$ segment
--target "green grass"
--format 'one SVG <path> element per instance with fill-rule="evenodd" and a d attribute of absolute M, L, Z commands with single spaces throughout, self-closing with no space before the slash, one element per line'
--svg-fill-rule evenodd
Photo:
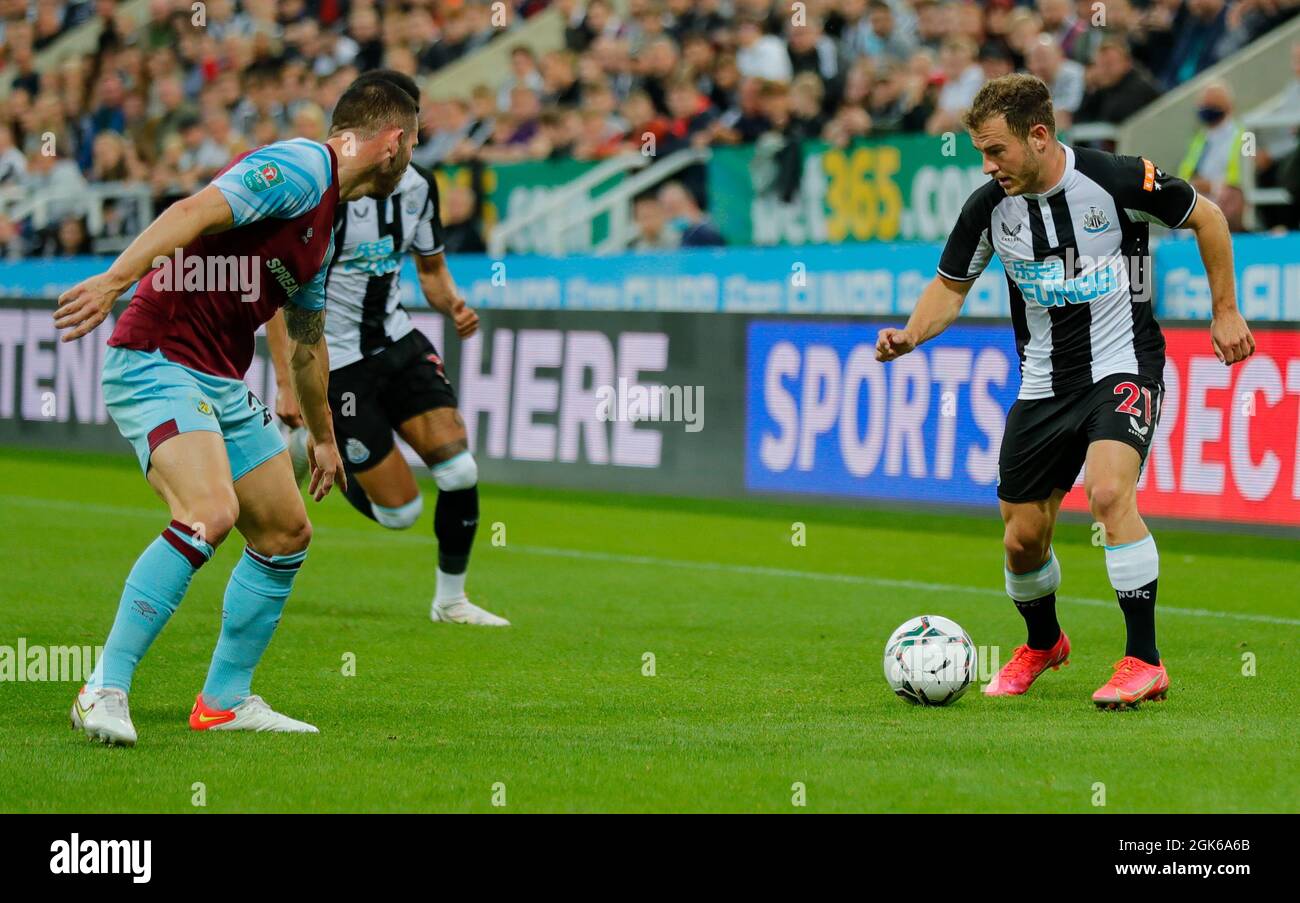
<path fill-rule="evenodd" d="M 928 611 L 957 619 L 979 644 L 1000 646 L 1002 662 L 1024 635 L 1020 618 L 1002 594 L 997 516 L 962 517 L 755 502 L 704 502 L 487 486 L 470 583 L 472 597 L 515 622 L 507 631 L 436 625 L 427 620 L 435 546 L 428 521 L 409 533 L 391 534 L 357 516 L 339 497 L 309 508 L 317 528 L 312 550 L 254 687 L 279 709 L 319 725 L 320 736 L 198 734 L 185 725 L 218 631 L 221 593 L 241 545 L 234 536 L 197 577 L 183 605 L 139 669 L 130 702 L 141 743 L 134 749 L 106 749 L 69 730 L 66 715 L 76 686 L 66 683 L 0 683 L 0 811 L 194 811 L 192 784 L 205 784 L 208 811 L 493 811 L 493 785 L 505 784 L 506 811 L 1024 811 L 1087 812 L 1300 811 L 1300 758 L 1295 741 L 1294 657 L 1300 654 L 1300 546 L 1294 540 L 1158 530 L 1162 558 L 1160 646 L 1173 678 L 1169 701 L 1128 712 L 1097 712 L 1088 698 L 1122 652 L 1122 622 L 1087 524 L 1062 524 L 1055 544 L 1066 577 L 1059 612 L 1075 646 L 1071 666 L 1045 676 L 1026 698 L 990 701 L 974 690 L 946 710 L 910 708 L 887 692 L 879 660 L 885 638 L 904 619 Z M 127 570 L 167 517 L 129 459 L 0 450 L 0 644 L 102 644 Z M 807 546 L 791 545 L 793 521 L 807 523 Z M 790 805 L 795 781 L 806 785 L 806 810 Z M 1242 676 L 1243 652 L 1257 655 L 1257 677 Z M 356 655 L 356 677 L 341 674 L 345 652 Z M 1105 783 L 1106 807 L 1093 807 L 1094 783 Z M 505 525 L 506 545 L 491 544 L 494 521 Z M 646 652 L 654 653 L 657 675 L 642 676 Z"/>

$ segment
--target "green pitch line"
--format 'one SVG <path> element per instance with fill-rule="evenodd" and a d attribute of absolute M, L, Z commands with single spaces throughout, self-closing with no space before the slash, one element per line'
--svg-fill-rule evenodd
<path fill-rule="evenodd" d="M 888 633 L 913 614 L 954 617 L 984 650 L 1006 660 L 1024 628 L 1001 591 L 1000 526 L 996 516 L 954 516 L 752 501 L 724 502 L 486 486 L 469 584 L 471 595 L 514 621 L 507 631 L 430 624 L 434 543 L 430 518 L 409 532 L 391 533 L 359 517 L 339 498 L 308 506 L 317 532 L 282 625 L 253 686 L 275 706 L 322 728 L 318 737 L 194 734 L 184 724 L 216 639 L 222 591 L 241 546 L 233 536 L 196 578 L 189 595 L 138 672 L 131 702 L 141 745 L 129 751 L 91 746 L 66 727 L 74 683 L 0 681 L 0 811 L 191 811 L 200 784 L 206 811 L 795 811 L 793 785 L 804 785 L 808 811 L 1300 811 L 1300 756 L 1294 745 L 1292 661 L 1300 638 L 1300 546 L 1292 540 L 1161 530 L 1160 646 L 1174 681 L 1169 701 L 1124 713 L 1096 712 L 1088 699 L 1123 650 L 1122 622 L 1087 524 L 1062 524 L 1055 544 L 1065 580 L 1061 616 L 1076 649 L 1069 667 L 1047 675 L 1023 699 L 989 700 L 973 690 L 947 710 L 913 709 L 888 694 L 879 662 Z M 0 644 L 102 644 L 127 570 L 168 517 L 128 458 L 0 450 Z M 795 522 L 804 523 L 807 545 L 791 544 Z M 505 807 L 492 806 L 495 785 L 504 785 Z"/>

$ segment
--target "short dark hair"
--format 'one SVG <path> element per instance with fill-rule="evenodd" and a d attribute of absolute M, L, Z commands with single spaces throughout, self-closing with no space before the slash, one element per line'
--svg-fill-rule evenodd
<path fill-rule="evenodd" d="M 1019 138 L 1025 139 L 1034 125 L 1043 124 L 1051 134 L 1055 134 L 1055 118 L 1050 91 L 1045 83 L 1037 77 L 1027 73 L 1012 73 L 988 81 L 978 91 L 970 107 L 962 117 L 962 124 L 972 133 L 988 120 L 999 115 L 1004 116 L 1009 130 Z"/>
<path fill-rule="evenodd" d="M 368 137 L 385 128 L 410 128 L 418 116 L 418 102 L 402 87 L 388 78 L 362 76 L 355 80 L 343 93 L 332 112 L 330 134 L 351 131 Z"/>
<path fill-rule="evenodd" d="M 392 69 L 375 69 L 366 72 L 360 76 L 353 82 L 353 86 L 377 79 L 386 80 L 398 86 L 418 104 L 420 100 L 420 90 L 414 79 L 402 72 Z"/>

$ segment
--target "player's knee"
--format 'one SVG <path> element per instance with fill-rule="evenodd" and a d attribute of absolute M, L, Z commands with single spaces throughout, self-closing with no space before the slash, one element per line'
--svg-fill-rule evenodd
<path fill-rule="evenodd" d="M 1016 521 L 1007 524 L 1004 536 L 1004 546 L 1009 564 L 1018 572 L 1036 567 L 1041 564 L 1047 555 L 1048 539 L 1046 533 L 1033 524 Z"/>
<path fill-rule="evenodd" d="M 229 499 L 215 498 L 201 501 L 191 506 L 185 516 L 177 519 L 189 526 L 193 535 L 215 548 L 219 546 L 234 528 L 239 513 L 238 502 L 233 497 Z"/>
<path fill-rule="evenodd" d="M 258 537 L 256 549 L 266 555 L 279 556 L 292 555 L 306 550 L 310 544 L 313 533 L 312 525 L 304 513 L 301 518 L 296 517 L 286 521 L 266 535 Z"/>
<path fill-rule="evenodd" d="M 1087 493 L 1091 512 L 1096 519 L 1103 522 L 1115 517 L 1123 515 L 1132 500 L 1132 492 L 1118 480 L 1103 479 L 1090 486 Z"/>
<path fill-rule="evenodd" d="M 417 523 L 423 511 L 423 498 L 418 493 L 413 500 L 397 507 L 385 507 L 372 503 L 372 508 L 377 522 L 388 529 L 399 530 L 407 529 Z"/>
<path fill-rule="evenodd" d="M 434 465 L 431 469 L 437 486 L 443 491 L 453 491 L 471 488 L 477 484 L 478 474 L 476 462 L 471 452 L 465 450 L 450 459 Z"/>

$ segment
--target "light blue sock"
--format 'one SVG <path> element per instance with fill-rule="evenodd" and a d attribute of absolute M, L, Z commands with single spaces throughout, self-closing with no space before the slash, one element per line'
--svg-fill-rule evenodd
<path fill-rule="evenodd" d="M 137 560 L 128 576 L 115 620 L 101 655 L 87 683 L 88 688 L 109 687 L 129 692 L 136 667 L 182 600 L 194 574 L 214 553 L 213 547 L 192 535 L 190 529 L 181 522 L 173 521 Z"/>
<path fill-rule="evenodd" d="M 277 626 L 297 572 L 306 556 L 306 550 L 288 556 L 264 556 L 247 547 L 232 573 L 224 598 L 222 630 L 202 693 L 206 705 L 218 710 L 228 710 L 250 694 L 252 674 L 265 651 Z"/>

